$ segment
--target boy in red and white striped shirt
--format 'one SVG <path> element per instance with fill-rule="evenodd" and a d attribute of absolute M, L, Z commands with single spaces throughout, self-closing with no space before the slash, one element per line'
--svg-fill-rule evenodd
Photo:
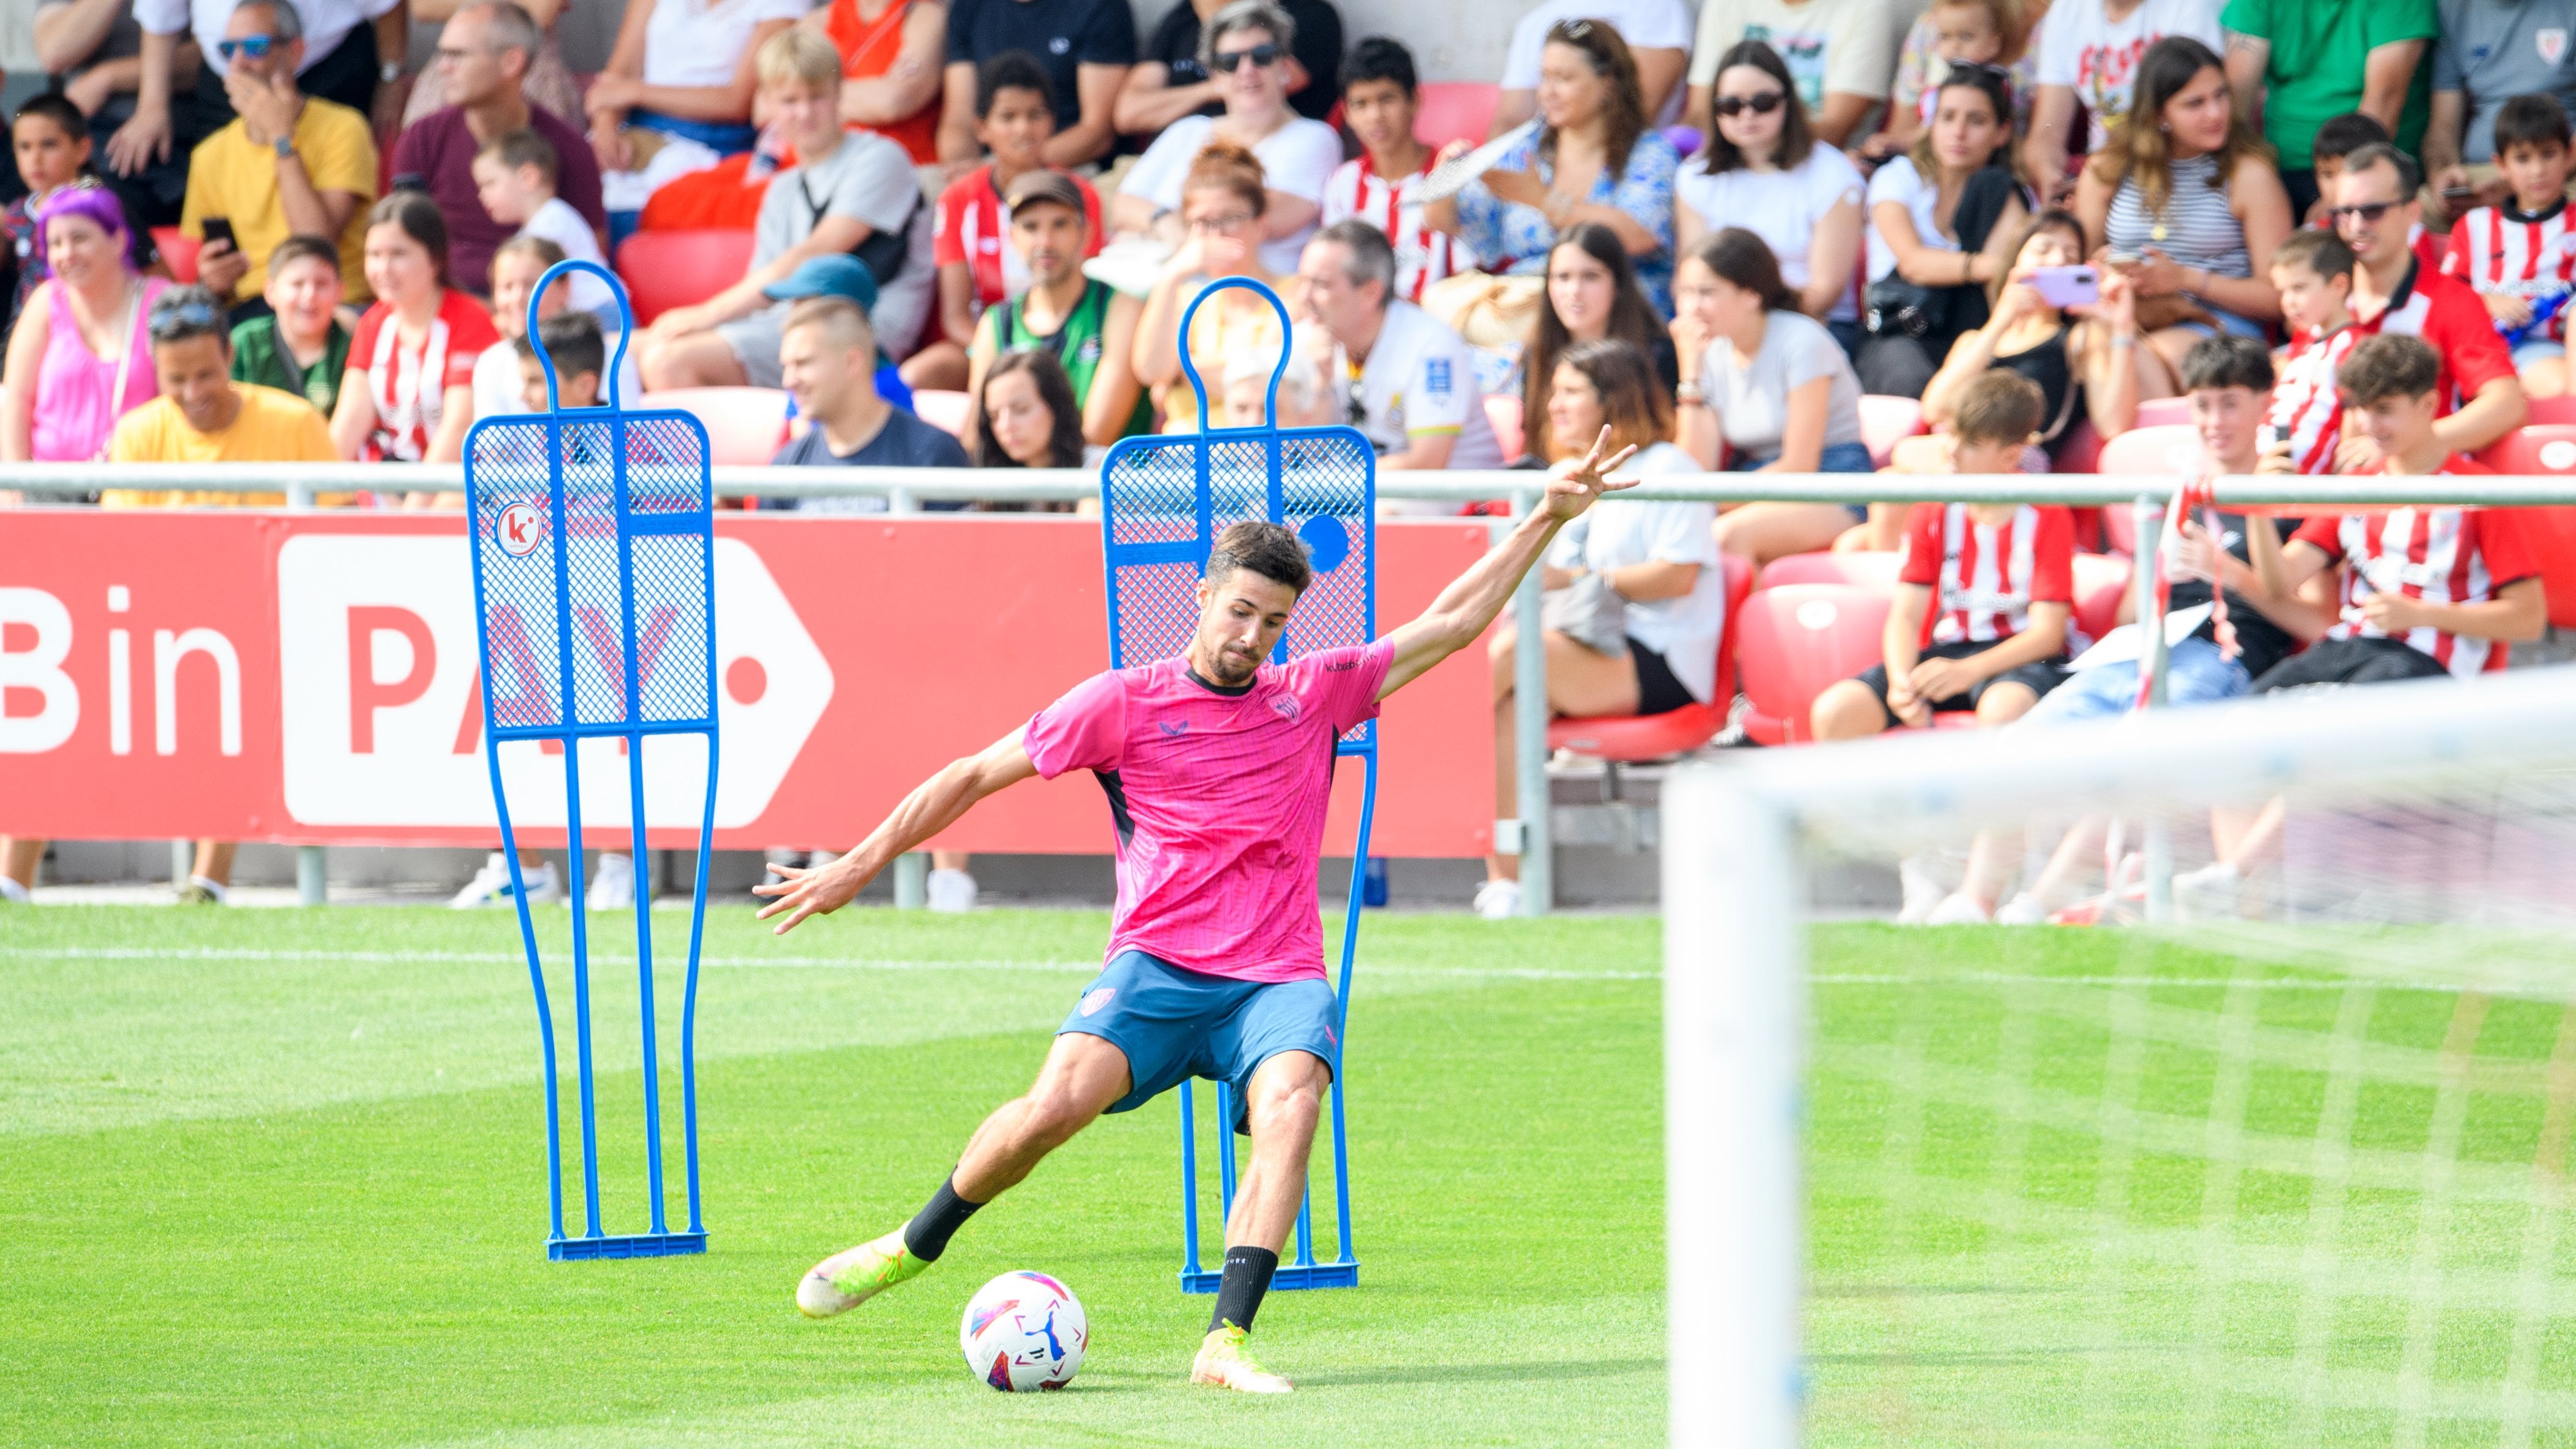
<path fill-rule="evenodd" d="M 1927 727 L 1935 713 L 1973 711 L 1983 726 L 2015 721 L 2064 679 L 2073 600 L 2073 526 L 2069 510 L 2058 505 L 1918 504 L 1910 515 L 1900 584 L 1885 626 L 1882 663 L 1819 694 L 1810 712 L 1817 740 L 1855 739 L 1900 726 Z M 2045 421 L 2045 401 L 2036 385 L 2015 373 L 1995 369 L 1971 384 L 1953 422 L 1953 471 L 1969 474 L 2017 474 L 2021 451 Z"/>
<path fill-rule="evenodd" d="M 2571 233 L 2566 191 L 2571 167 L 2570 122 L 2557 100 L 2545 93 L 2513 97 L 2500 109 L 2495 124 L 2494 154 L 2500 170 L 2515 191 L 2512 205 L 2472 209 L 2455 224 L 2445 270 L 2467 281 L 2478 292 L 2498 331 L 2511 341 L 2513 360 L 2530 397 L 2554 397 L 2569 391 L 2570 377 L 2565 358 L 2567 297 L 2576 286 L 2576 233 Z M 2555 302 L 2561 309 L 2535 323 L 2537 312 Z"/>
<path fill-rule="evenodd" d="M 2348 305 L 2356 261 L 2350 248 L 2332 231 L 2309 230 L 2294 233 L 2275 250 L 2269 269 L 2293 338 L 2283 358 L 2262 427 L 2259 446 L 2264 453 L 2283 450 L 2301 474 L 2333 473 L 2345 415 L 2336 380 L 2337 365 L 2359 339 Z"/>
<path fill-rule="evenodd" d="M 1418 98 L 1414 60 L 1404 45 L 1382 36 L 1362 40 L 1343 66 L 1344 116 L 1364 151 L 1332 172 L 1323 194 L 1320 221 L 1325 226 L 1353 217 L 1375 226 L 1389 238 L 1397 257 L 1397 275 L 1388 299 L 1420 303 L 1427 287 L 1453 274 L 1474 269 L 1474 257 L 1458 239 L 1429 229 L 1422 220 L 1422 203 L 1415 197 L 1434 154 L 1413 134 Z"/>
<path fill-rule="evenodd" d="M 2382 511 L 2311 517 L 2269 566 L 2281 576 L 2262 580 L 2267 590 L 2285 596 L 2328 567 L 2345 566 L 2339 620 L 2317 644 L 2275 666 L 2254 683 L 2256 693 L 2308 685 L 2369 683 L 2448 675 L 2462 679 L 2505 666 L 2510 641 L 2538 639 L 2547 619 L 2542 582 L 2516 510 L 2457 506 L 2409 506 Z M 2490 471 L 2449 451 L 2432 427 L 2438 409 L 2436 356 L 2421 339 L 2387 334 L 2357 344 L 2339 371 L 2345 404 L 2384 455 L 2378 472 L 2394 475 L 2475 475 Z M 2278 459 L 2266 459 L 2264 471 L 2282 471 Z"/>

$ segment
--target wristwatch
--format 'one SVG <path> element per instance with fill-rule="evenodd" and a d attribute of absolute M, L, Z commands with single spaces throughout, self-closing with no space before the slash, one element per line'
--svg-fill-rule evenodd
<path fill-rule="evenodd" d="M 288 135 L 281 135 L 273 140 L 272 147 L 275 157 L 281 161 L 297 155 L 293 138 Z"/>
<path fill-rule="evenodd" d="M 380 83 L 390 85 L 402 79 L 406 72 L 404 63 L 399 60 L 388 60 L 381 64 L 379 70 Z"/>

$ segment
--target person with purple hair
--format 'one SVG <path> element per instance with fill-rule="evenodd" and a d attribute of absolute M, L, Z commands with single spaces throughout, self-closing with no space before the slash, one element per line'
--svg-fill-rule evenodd
<path fill-rule="evenodd" d="M 102 456 L 118 416 L 156 396 L 157 386 L 144 323 L 154 299 L 168 284 L 164 278 L 138 276 L 130 260 L 130 231 L 122 208 L 112 192 L 94 183 L 77 183 L 48 196 L 38 216 L 51 276 L 29 299 L 0 366 L 0 461 L 88 461 Z"/>

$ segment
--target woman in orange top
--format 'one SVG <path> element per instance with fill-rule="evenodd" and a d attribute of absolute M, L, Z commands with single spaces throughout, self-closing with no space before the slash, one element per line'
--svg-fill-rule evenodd
<path fill-rule="evenodd" d="M 946 5 L 939 0 L 833 0 L 827 7 L 811 12 L 803 22 L 827 38 L 842 57 L 841 117 L 846 125 L 874 130 L 901 145 L 917 166 L 937 161 L 935 146 L 946 27 Z"/>

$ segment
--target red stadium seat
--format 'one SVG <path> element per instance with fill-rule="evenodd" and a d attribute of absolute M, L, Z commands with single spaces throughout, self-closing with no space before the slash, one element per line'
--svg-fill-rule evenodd
<path fill-rule="evenodd" d="M 1749 596 L 1737 619 L 1736 660 L 1739 684 L 1751 707 L 1744 721 L 1748 736 L 1765 745 L 1775 745 L 1811 739 L 1810 710 L 1816 696 L 1835 682 L 1857 674 L 1882 657 L 1882 635 L 1891 600 L 1886 590 L 1839 584 L 1799 584 L 1759 590 Z"/>
<path fill-rule="evenodd" d="M 640 231 L 618 247 L 615 271 L 627 286 L 636 324 L 647 325 L 666 310 L 703 301 L 743 278 L 748 272 L 755 242 L 752 230 Z"/>
<path fill-rule="evenodd" d="M 2139 428 L 2190 422 L 2190 405 L 2187 396 L 2140 401 L 2133 427 Z"/>
<path fill-rule="evenodd" d="M 1877 468 L 1887 468 L 1894 447 L 1900 440 L 1927 432 L 1919 400 L 1897 396 L 1865 395 L 1860 398 L 1860 420 L 1863 439 Z"/>
<path fill-rule="evenodd" d="M 2087 474 L 2099 471 L 2099 460 L 2105 444 L 2089 416 L 2078 416 L 2050 450 L 2050 472 L 2067 474 Z"/>
<path fill-rule="evenodd" d="M 698 418 L 708 433 L 712 464 L 760 465 L 769 463 L 785 439 L 788 394 L 781 390 L 747 387 L 707 387 L 663 390 L 649 394 L 640 405 L 647 408 L 683 410 Z"/>
<path fill-rule="evenodd" d="M 1486 137 L 1498 103 L 1499 87 L 1493 84 L 1469 82 L 1435 82 L 1419 85 L 1415 129 L 1416 137 L 1434 150 L 1457 138 L 1481 143 Z"/>
<path fill-rule="evenodd" d="M 1486 415 L 1501 447 L 1505 463 L 1515 462 L 1525 454 L 1526 445 L 1521 398 L 1502 394 L 1486 394 L 1483 400 Z"/>
<path fill-rule="evenodd" d="M 2129 586 L 2134 567 L 2127 558 L 2101 554 L 2079 553 L 2074 558 L 2074 626 L 2090 641 L 2099 641 L 2114 627 L 2121 600 Z"/>
<path fill-rule="evenodd" d="M 2196 474 L 2205 456 L 2197 430 L 2186 423 L 2142 426 L 2110 440 L 2103 448 L 2097 471 L 2108 474 Z"/>
<path fill-rule="evenodd" d="M 197 259 L 201 243 L 176 227 L 160 227 L 149 230 L 153 243 L 166 264 L 173 279 L 181 284 L 193 284 L 197 279 Z"/>
<path fill-rule="evenodd" d="M 2551 622 L 2561 628 L 2576 628 L 2576 506 L 2541 506 L 2514 510 L 2521 516 L 2529 541 L 2538 555 Z M 2527 425 L 2512 432 L 2477 456 L 2477 461 L 2503 474 L 2576 475 L 2576 422 Z"/>
<path fill-rule="evenodd" d="M 1716 681 L 1710 704 L 1693 703 L 1667 713 L 1645 717 L 1607 717 L 1554 720 L 1549 729 L 1549 746 L 1592 757 L 1624 762 L 1659 759 L 1698 749 L 1725 727 L 1736 691 L 1733 649 L 1737 620 L 1752 589 L 1752 569 L 1744 559 L 1726 556 L 1726 622 L 1718 645 Z"/>
<path fill-rule="evenodd" d="M 1894 589 L 1902 562 L 1901 551 L 1820 551 L 1784 556 L 1763 567 L 1758 587 L 1768 589 L 1797 584 L 1841 584 L 1887 591 Z"/>
<path fill-rule="evenodd" d="M 924 389 L 913 393 L 913 411 L 922 419 L 961 439 L 965 439 L 970 419 L 970 396 L 963 391 Z"/>
<path fill-rule="evenodd" d="M 2532 400 L 2528 403 L 2527 425 L 2556 424 L 2576 424 L 2576 395 Z"/>

